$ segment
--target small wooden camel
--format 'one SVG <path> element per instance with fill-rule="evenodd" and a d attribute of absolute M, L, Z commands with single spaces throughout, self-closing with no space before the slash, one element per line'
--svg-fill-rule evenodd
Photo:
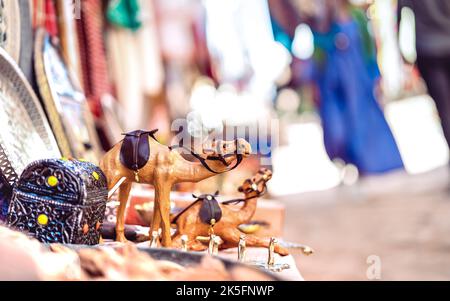
<path fill-rule="evenodd" d="M 213 226 L 214 234 L 219 236 L 224 242 L 220 247 L 221 249 L 237 247 L 239 243 L 240 237 L 243 233 L 238 228 L 239 225 L 249 223 L 251 220 L 256 210 L 258 198 L 266 191 L 266 183 L 272 178 L 272 172 L 267 169 L 261 169 L 252 179 L 248 179 L 244 181 L 243 185 L 239 187 L 239 192 L 245 193 L 244 206 L 238 210 L 232 209 L 228 204 L 224 203 L 218 204 L 222 212 L 221 219 Z M 173 221 L 177 226 L 177 230 L 173 237 L 173 246 L 181 246 L 181 236 L 186 235 L 188 239 L 187 243 L 188 249 L 196 251 L 203 251 L 208 247 L 196 240 L 198 236 L 209 236 L 211 227 L 210 225 L 203 222 L 200 217 L 200 212 L 202 205 L 202 200 L 190 206 L 174 218 Z M 265 239 L 252 235 L 246 235 L 246 245 L 250 247 L 269 247 L 270 242 L 269 238 Z M 288 250 L 277 244 L 274 251 L 281 255 L 289 255 Z"/>
<path fill-rule="evenodd" d="M 208 144 L 202 145 L 202 155 L 194 154 L 201 162 L 192 162 L 184 159 L 181 153 L 157 142 L 153 135 L 157 131 L 152 131 L 149 136 L 147 149 L 148 159 L 143 167 L 137 172 L 125 167 L 121 158 L 121 148 L 124 141 L 119 142 L 108 152 L 104 156 L 100 162 L 100 167 L 106 176 L 109 190 L 114 190 L 119 185 L 119 205 L 117 213 L 116 234 L 116 241 L 125 242 L 124 228 L 125 210 L 131 188 L 133 182 L 139 183 L 152 184 L 155 189 L 154 213 L 150 232 L 162 229 L 161 244 L 165 247 L 171 247 L 170 218 L 170 194 L 172 186 L 177 183 L 186 182 L 197 182 L 230 170 L 230 165 L 239 158 L 246 157 L 251 154 L 251 145 L 243 139 L 237 139 L 233 141 L 222 141 L 214 140 Z M 139 135 L 141 131 L 136 131 Z"/>

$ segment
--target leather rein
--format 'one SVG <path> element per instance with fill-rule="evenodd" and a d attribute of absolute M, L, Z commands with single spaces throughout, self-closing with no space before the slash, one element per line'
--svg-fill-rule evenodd
<path fill-rule="evenodd" d="M 237 140 L 235 141 L 236 147 L 236 149 L 234 153 L 232 153 L 224 155 L 212 156 L 208 156 L 205 158 L 201 157 L 200 155 L 196 153 L 192 150 L 180 145 L 170 146 L 169 145 L 169 150 L 182 149 L 186 150 L 187 151 L 194 157 L 209 171 L 215 174 L 220 174 L 224 172 L 225 171 L 219 172 L 218 172 L 212 169 L 207 163 L 207 161 L 218 161 L 222 162 L 223 165 L 228 167 L 229 165 L 226 161 L 227 158 L 234 156 L 236 156 L 236 162 L 233 167 L 230 168 L 226 170 L 227 172 L 235 169 L 241 164 L 243 159 L 243 155 L 238 153 L 237 144 Z"/>
<path fill-rule="evenodd" d="M 258 198 L 262 196 L 267 193 L 267 188 L 265 184 L 264 186 L 264 190 L 260 192 L 251 187 L 248 189 L 244 191 L 241 192 L 245 193 L 249 193 L 257 191 L 257 194 L 251 197 L 236 199 L 229 200 L 221 202 L 220 203 L 220 204 L 225 205 L 235 205 L 253 199 Z M 174 217 L 171 221 L 171 223 L 176 223 L 180 216 L 182 215 L 193 206 L 197 203 L 203 199 L 198 198 L 198 199 L 186 207 Z M 263 178 L 262 178 L 256 182 L 255 181 L 251 186 L 260 184 L 265 179 Z"/>
<path fill-rule="evenodd" d="M 262 191 L 261 192 L 251 187 L 244 191 L 241 191 L 245 194 L 247 194 L 253 192 L 257 192 L 257 194 L 251 197 L 236 199 L 234 199 L 222 202 L 221 204 L 227 205 L 231 205 L 231 204 L 235 205 L 240 203 L 245 202 L 252 199 L 261 197 L 267 193 L 267 187 L 265 184 L 264 187 Z M 260 184 L 260 183 L 266 179 L 262 178 L 252 184 L 253 185 L 251 186 Z"/>

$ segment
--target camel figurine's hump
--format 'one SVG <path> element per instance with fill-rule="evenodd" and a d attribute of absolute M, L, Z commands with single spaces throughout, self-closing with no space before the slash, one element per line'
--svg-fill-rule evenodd
<path fill-rule="evenodd" d="M 150 137 L 149 138 L 150 153 L 147 163 L 139 171 L 139 182 L 144 183 L 153 183 L 153 176 L 155 168 L 168 168 L 173 165 L 175 156 L 177 156 L 176 152 L 171 152 L 168 147 L 159 143 Z M 108 188 L 111 188 L 121 177 L 126 177 L 128 181 L 135 182 L 135 175 L 134 171 L 124 166 L 120 159 L 120 152 L 122 147 L 123 141 L 118 142 L 111 150 L 106 153 L 100 162 L 100 167 L 105 174 L 108 180 Z"/>

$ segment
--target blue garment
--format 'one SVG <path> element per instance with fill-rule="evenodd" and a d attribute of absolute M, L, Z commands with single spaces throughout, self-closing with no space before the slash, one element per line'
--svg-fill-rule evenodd
<path fill-rule="evenodd" d="M 403 163 L 395 141 L 384 115 L 375 98 L 374 91 L 375 84 L 380 75 L 375 58 L 369 61 L 364 52 L 360 28 L 356 21 L 352 20 L 347 22 L 333 24 L 328 33 L 314 33 L 316 46 L 322 56 L 321 62 L 317 62 L 316 71 L 317 80 L 321 95 L 320 112 L 323 125 L 326 151 L 331 159 L 339 158 L 356 166 L 362 174 L 380 173 L 403 167 Z"/>

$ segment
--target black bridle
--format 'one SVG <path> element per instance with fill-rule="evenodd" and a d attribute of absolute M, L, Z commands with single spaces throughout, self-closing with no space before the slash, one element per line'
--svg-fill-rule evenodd
<path fill-rule="evenodd" d="M 224 172 L 231 171 L 235 169 L 242 163 L 243 159 L 243 155 L 239 153 L 238 146 L 238 141 L 236 138 L 235 143 L 235 151 L 232 153 L 224 155 L 220 154 L 220 151 L 218 151 L 219 155 L 217 156 L 208 156 L 205 158 L 196 153 L 191 149 L 189 149 L 181 145 L 168 146 L 170 151 L 177 149 L 183 149 L 187 151 L 194 157 L 209 171 L 215 174 L 220 174 Z M 207 163 L 207 161 L 220 161 L 223 165 L 228 167 L 230 164 L 226 163 L 226 159 L 233 156 L 236 156 L 236 162 L 234 166 L 226 170 L 227 171 L 218 172 L 212 169 Z M 147 133 L 153 139 L 158 142 L 157 138 L 155 137 L 155 133 L 159 130 L 157 129 L 151 131 L 142 131 L 142 133 Z M 138 135 L 126 134 L 122 135 L 128 135 L 132 136 L 139 137 Z"/>
<path fill-rule="evenodd" d="M 233 205 L 248 201 L 249 200 L 256 198 L 258 198 L 266 194 L 267 190 L 267 185 L 266 187 L 265 183 L 262 191 L 259 191 L 252 186 L 256 185 L 256 187 L 262 182 L 266 180 L 263 176 L 262 178 L 252 184 L 248 189 L 240 191 L 241 192 L 245 194 L 248 194 L 252 192 L 257 192 L 257 194 L 253 196 L 245 198 L 235 199 L 230 200 L 222 202 L 221 204 L 228 205 L 234 204 Z M 259 171 L 258 173 L 263 175 L 263 173 Z"/>
<path fill-rule="evenodd" d="M 239 192 L 241 192 L 247 194 L 253 192 L 257 192 L 257 194 L 253 196 L 245 198 L 235 199 L 230 200 L 222 202 L 221 203 L 221 204 L 226 205 L 235 205 L 253 199 L 258 198 L 266 194 L 267 190 L 267 187 L 264 183 L 264 187 L 262 191 L 258 191 L 258 190 L 253 188 L 254 185 L 258 185 L 263 181 L 266 179 L 262 178 L 257 181 L 251 184 L 253 185 L 247 189 Z M 207 195 L 203 195 L 196 197 L 198 196 L 193 195 L 193 197 L 197 200 L 192 203 L 186 207 L 174 217 L 171 221 L 171 223 L 176 223 L 180 216 L 182 215 L 188 210 L 192 207 L 199 202 L 203 201 L 205 199 Z M 217 191 L 214 195 L 210 195 L 214 198 L 219 195 L 219 191 Z M 263 174 L 264 173 L 258 172 L 259 174 Z"/>
<path fill-rule="evenodd" d="M 236 156 L 236 162 L 234 166 L 226 170 L 227 171 L 231 171 L 237 168 L 241 163 L 243 159 L 243 155 L 239 153 L 238 148 L 238 143 L 236 139 L 235 142 L 235 151 L 232 153 L 224 155 L 220 154 L 217 156 L 208 156 L 205 158 L 196 153 L 192 150 L 185 147 L 181 145 L 169 146 L 169 150 L 171 151 L 177 149 L 183 149 L 187 151 L 194 157 L 209 171 L 215 174 L 220 174 L 224 172 L 218 172 L 212 169 L 207 163 L 207 161 L 220 161 L 223 165 L 228 167 L 230 165 L 226 161 L 227 158 L 234 156 Z"/>

